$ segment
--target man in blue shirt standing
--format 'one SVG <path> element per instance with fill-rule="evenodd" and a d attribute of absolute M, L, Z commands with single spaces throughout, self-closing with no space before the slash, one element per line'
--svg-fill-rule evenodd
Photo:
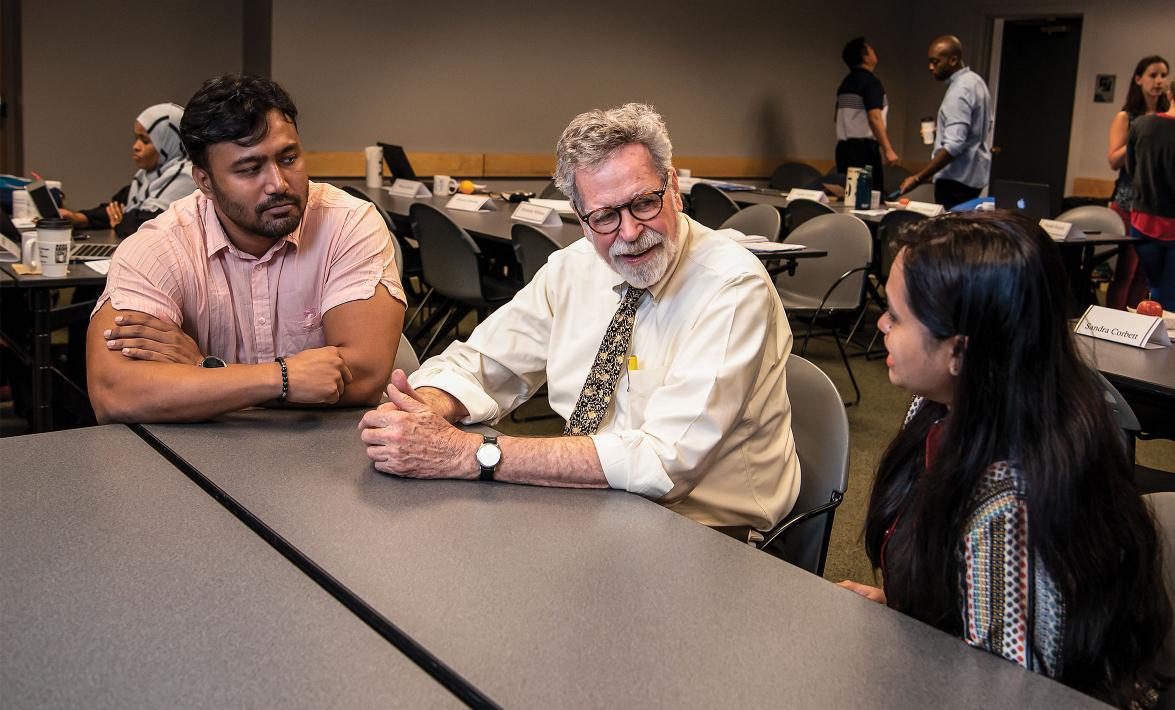
<path fill-rule="evenodd" d="M 928 52 L 928 67 L 936 80 L 947 82 L 947 89 L 938 113 L 931 162 L 922 170 L 902 182 L 900 190 L 904 193 L 933 178 L 935 189 L 935 201 L 949 208 L 955 205 L 978 197 L 988 182 L 990 174 L 993 115 L 990 94 L 984 80 L 963 63 L 961 42 L 955 36 L 943 36 L 933 40 Z"/>

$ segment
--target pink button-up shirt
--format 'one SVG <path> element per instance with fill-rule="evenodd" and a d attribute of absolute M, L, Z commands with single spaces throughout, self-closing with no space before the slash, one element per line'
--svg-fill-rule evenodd
<path fill-rule="evenodd" d="M 199 191 L 174 202 L 162 215 L 147 223 L 115 252 L 105 289 L 94 310 L 94 314 L 108 299 L 115 309 L 139 311 L 180 325 L 198 344 L 202 352 L 235 363 L 261 363 L 325 345 L 321 316 L 335 306 L 370 297 L 381 283 L 394 298 L 406 304 L 387 227 L 373 206 L 332 186 L 311 182 L 301 225 L 291 234 L 278 240 L 259 258 L 241 251 L 228 240 L 210 200 Z"/>

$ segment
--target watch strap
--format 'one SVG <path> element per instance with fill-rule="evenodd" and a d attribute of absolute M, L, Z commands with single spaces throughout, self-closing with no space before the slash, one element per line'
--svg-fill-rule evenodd
<path fill-rule="evenodd" d="M 491 466 L 482 465 L 479 459 L 480 472 L 478 480 L 485 481 L 490 481 L 494 480 L 494 476 L 498 464 Z M 497 447 L 497 437 L 493 436 L 483 435 L 483 445 L 492 445 Z M 499 461 L 500 464 L 500 456 Z"/>

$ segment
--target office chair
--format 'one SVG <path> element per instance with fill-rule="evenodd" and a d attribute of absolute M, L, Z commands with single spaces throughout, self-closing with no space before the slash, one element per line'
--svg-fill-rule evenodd
<path fill-rule="evenodd" d="M 534 276 L 546 263 L 550 255 L 559 250 L 560 246 L 547 234 L 541 230 L 531 225 L 519 223 L 513 225 L 511 229 L 512 244 L 515 255 L 522 268 L 522 276 L 524 285 L 530 283 Z"/>
<path fill-rule="evenodd" d="M 797 199 L 789 201 L 785 209 L 784 218 L 785 233 L 789 234 L 807 221 L 815 217 L 835 213 L 831 207 L 821 202 L 808 199 Z"/>
<path fill-rule="evenodd" d="M 821 178 L 821 173 L 813 167 L 805 163 L 785 162 L 776 167 L 769 180 L 769 187 L 781 191 L 788 191 L 794 188 L 803 188 Z"/>
<path fill-rule="evenodd" d="M 508 301 L 518 288 L 503 277 L 491 274 L 484 266 L 482 252 L 469 234 L 444 213 L 428 203 L 416 202 L 411 205 L 409 214 L 413 229 L 420 244 L 421 263 L 424 281 L 431 286 L 437 295 L 448 300 L 450 304 L 443 316 L 439 310 L 423 325 L 417 337 L 439 322 L 436 330 L 420 354 L 420 358 L 425 358 L 442 335 L 456 328 L 464 316 L 475 310 L 481 315 Z"/>
<path fill-rule="evenodd" d="M 759 548 L 818 576 L 823 574 L 835 511 L 843 499 L 848 483 L 850 433 L 847 416 L 838 391 L 827 375 L 811 362 L 793 353 L 786 362 L 786 388 L 792 411 L 791 425 L 801 472 L 800 490 L 792 511 L 768 533 Z"/>
<path fill-rule="evenodd" d="M 809 319 L 800 354 L 804 356 L 819 319 L 846 313 L 859 317 L 865 306 L 866 273 L 872 261 L 873 239 L 867 225 L 855 216 L 847 214 L 826 214 L 807 221 L 783 240 L 828 252 L 828 257 L 808 260 L 794 275 L 777 277 L 776 286 L 788 315 Z M 833 336 L 857 398 L 849 405 L 859 403 L 861 394 L 838 331 L 834 326 L 826 332 Z"/>
<path fill-rule="evenodd" d="M 717 227 L 739 211 L 738 205 L 727 195 L 722 191 L 710 184 L 698 182 L 692 188 L 689 195 L 691 210 L 693 218 L 702 224 L 713 229 Z"/>
<path fill-rule="evenodd" d="M 719 229 L 734 229 L 746 235 L 765 236 L 770 241 L 778 243 L 781 231 L 781 217 L 778 209 L 772 205 L 760 204 L 743 208 L 727 219 L 720 225 Z"/>

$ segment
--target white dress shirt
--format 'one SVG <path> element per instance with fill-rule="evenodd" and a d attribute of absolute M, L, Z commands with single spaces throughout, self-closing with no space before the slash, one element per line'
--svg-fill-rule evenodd
<path fill-rule="evenodd" d="M 677 233 L 682 245 L 665 275 L 638 304 L 629 353 L 637 358 L 637 369 L 621 373 L 610 410 L 592 438 L 609 486 L 649 497 L 702 524 L 770 530 L 792 507 L 799 490 L 800 474 L 790 424 L 791 410 L 785 386 L 785 362 L 791 350 L 792 334 L 774 284 L 757 258 L 729 238 L 731 231 L 715 232 L 680 214 Z M 566 420 L 570 416 L 626 285 L 585 239 L 555 253 L 525 289 L 476 328 L 467 343 L 456 343 L 426 362 L 409 379 L 413 387 L 432 386 L 450 393 L 470 411 L 465 423 L 495 422 L 525 401 L 546 381 L 551 408 Z"/>

